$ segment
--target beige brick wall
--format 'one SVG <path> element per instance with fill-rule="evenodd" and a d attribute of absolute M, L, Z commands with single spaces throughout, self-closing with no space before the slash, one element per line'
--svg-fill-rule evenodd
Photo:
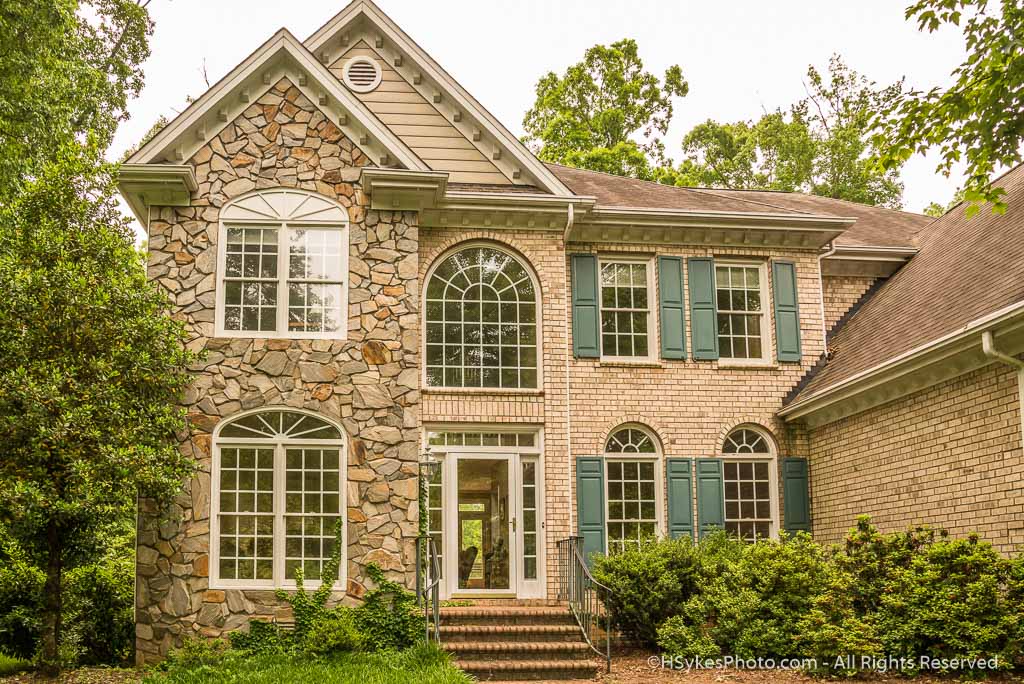
<path fill-rule="evenodd" d="M 857 303 L 872 285 L 878 280 L 874 277 L 854 276 L 826 276 L 823 280 L 823 288 L 826 330 L 831 330 L 843 315 L 847 313 L 853 305 Z"/>
<path fill-rule="evenodd" d="M 752 423 L 768 429 L 779 442 L 779 455 L 803 455 L 802 443 L 790 444 L 775 414 L 787 393 L 823 352 L 817 259 L 812 251 L 715 249 L 676 246 L 570 245 L 569 253 L 591 252 L 642 255 L 702 256 L 793 259 L 797 266 L 803 361 L 758 368 L 726 368 L 726 362 L 660 360 L 641 366 L 590 360 L 570 360 L 571 398 L 571 454 L 566 395 L 566 302 L 569 291 L 569 261 L 558 232 L 517 232 L 423 229 L 420 236 L 421 279 L 441 254 L 461 243 L 476 240 L 491 240 L 519 252 L 539 276 L 542 304 L 542 392 L 458 392 L 423 389 L 422 418 L 424 424 L 445 422 L 534 424 L 544 428 L 547 573 L 549 592 L 554 595 L 556 576 L 556 541 L 575 532 L 574 458 L 602 453 L 608 432 L 625 421 L 646 424 L 659 436 L 668 457 L 710 457 L 719 452 L 726 434 L 737 425 Z M 651 337 L 652 348 L 658 349 L 657 335 Z"/>
<path fill-rule="evenodd" d="M 882 530 L 894 530 L 920 524 L 944 527 L 958 537 L 975 530 L 1005 553 L 1024 543 L 1024 492 L 1019 484 L 1024 480 L 1018 390 L 1014 370 L 999 364 L 994 364 L 874 409 L 810 430 L 812 509 L 815 536 L 823 541 L 838 541 L 859 514 L 868 514 Z"/>

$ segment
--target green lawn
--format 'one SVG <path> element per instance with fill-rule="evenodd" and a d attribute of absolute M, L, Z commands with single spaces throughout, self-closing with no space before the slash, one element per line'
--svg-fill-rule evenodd
<path fill-rule="evenodd" d="M 324 658 L 301 656 L 271 655 L 250 657 L 228 654 L 219 664 L 187 668 L 173 668 L 169 671 L 152 673 L 143 680 L 144 684 L 194 684 L 210 682 L 248 684 L 395 684 L 399 683 L 436 684 L 467 684 L 472 681 L 466 674 L 453 667 L 447 655 L 434 647 L 422 646 L 399 653 L 353 653 Z"/>

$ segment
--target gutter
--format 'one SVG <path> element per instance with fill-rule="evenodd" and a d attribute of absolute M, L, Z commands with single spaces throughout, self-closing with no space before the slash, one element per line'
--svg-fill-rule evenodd
<path fill-rule="evenodd" d="M 565 355 L 566 411 L 566 433 L 567 473 L 572 474 L 574 465 L 572 450 L 572 414 L 571 391 L 571 369 L 570 314 L 571 285 L 569 280 L 570 276 L 567 265 L 569 260 L 568 243 L 575 219 L 574 212 L 574 205 L 569 203 L 566 224 L 563 234 L 563 286 L 566 290 L 564 317 Z M 567 478 L 567 488 L 569 520 L 568 536 L 574 536 L 574 511 L 573 484 L 576 478 L 571 475 Z"/>
<path fill-rule="evenodd" d="M 788 421 L 801 417 L 843 399 L 846 395 L 858 393 L 856 386 L 874 379 L 903 365 L 919 360 L 954 344 L 968 340 L 978 333 L 993 329 L 998 326 L 1024 314 L 1024 301 L 1019 301 L 974 320 L 947 334 L 858 373 L 829 387 L 786 406 L 776 413 Z"/>
<path fill-rule="evenodd" d="M 1018 395 L 1020 412 L 1019 417 L 1022 439 L 1022 445 L 1024 445 L 1024 362 L 999 350 L 996 346 L 993 331 L 987 330 L 982 333 L 982 347 L 984 356 L 1016 369 L 1017 373 Z"/>
<path fill-rule="evenodd" d="M 827 250 L 818 256 L 819 276 L 819 294 L 820 312 L 822 324 L 823 338 L 823 356 L 826 360 L 829 358 L 828 341 L 828 327 L 825 318 L 825 313 L 823 273 L 823 260 L 834 255 L 838 251 L 834 239 L 828 243 Z"/>

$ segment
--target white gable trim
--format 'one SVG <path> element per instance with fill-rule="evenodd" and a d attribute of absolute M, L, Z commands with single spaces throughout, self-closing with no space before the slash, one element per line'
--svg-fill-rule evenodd
<path fill-rule="evenodd" d="M 343 131 L 367 156 L 373 163 L 383 166 L 399 165 L 412 170 L 429 170 L 426 165 L 352 94 L 285 29 L 281 29 L 244 61 L 194 102 L 129 159 L 128 164 L 180 163 L 188 159 L 227 123 L 239 115 L 266 90 L 283 77 L 287 77 Z"/>
<path fill-rule="evenodd" d="M 530 182 L 557 196 L 572 196 L 572 192 L 511 133 L 370 0 L 355 0 L 305 41 L 305 45 L 322 61 L 331 59 L 326 48 L 340 34 L 353 27 L 360 18 L 364 18 L 378 34 L 366 41 L 371 48 L 389 62 L 426 100 L 430 102 L 510 180 L 519 183 Z"/>

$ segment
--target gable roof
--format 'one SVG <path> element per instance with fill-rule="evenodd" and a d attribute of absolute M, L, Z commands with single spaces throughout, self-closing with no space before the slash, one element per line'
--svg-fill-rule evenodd
<path fill-rule="evenodd" d="M 373 163 L 383 166 L 398 165 L 409 170 L 428 171 L 428 167 L 415 153 L 350 92 L 286 29 L 282 28 L 240 64 L 195 101 L 127 160 L 127 166 L 165 162 L 180 162 L 189 158 L 227 123 L 231 121 L 283 76 L 289 76 L 295 85 L 331 119 L 366 155 Z"/>
<path fill-rule="evenodd" d="M 800 193 L 716 189 L 672 186 L 553 164 L 546 164 L 575 193 L 594 197 L 598 205 L 621 207 L 764 213 L 844 217 L 853 218 L 857 221 L 835 240 L 837 245 L 847 247 L 862 247 L 866 246 L 915 248 L 918 234 L 935 220 L 928 216 Z"/>
<path fill-rule="evenodd" d="M 967 219 L 963 205 L 957 206 L 935 222 L 919 238 L 920 252 L 886 283 L 835 334 L 830 343 L 832 358 L 811 377 L 790 403 L 809 400 L 857 376 L 958 331 L 971 324 L 1024 301 L 1024 168 L 1022 164 L 1006 174 L 995 184 L 1006 189 L 1007 212 L 999 216 L 985 209 L 971 219 Z"/>
<path fill-rule="evenodd" d="M 305 41 L 305 45 L 321 62 L 332 64 L 341 53 L 347 51 L 354 35 L 371 35 L 369 46 L 385 59 L 396 71 L 435 107 L 454 128 L 513 183 L 537 186 L 545 192 L 560 196 L 573 194 L 526 147 L 398 26 L 371 0 L 354 0 Z"/>

